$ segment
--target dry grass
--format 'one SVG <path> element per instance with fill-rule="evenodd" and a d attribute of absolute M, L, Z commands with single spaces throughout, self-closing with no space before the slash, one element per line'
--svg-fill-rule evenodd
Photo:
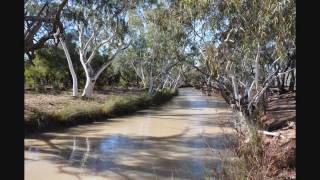
<path fill-rule="evenodd" d="M 138 91 L 131 92 L 109 93 L 103 93 L 95 94 L 94 98 L 88 99 L 74 98 L 70 96 L 70 94 L 64 92 L 57 95 L 49 94 L 29 93 L 25 94 L 25 129 L 26 133 L 34 131 L 50 130 L 63 127 L 68 127 L 80 124 L 88 123 L 100 120 L 105 120 L 108 118 L 132 113 L 138 110 L 146 108 L 152 105 L 157 105 L 165 102 L 171 99 L 178 92 L 169 90 L 165 90 L 156 93 L 149 97 L 145 91 L 136 92 Z"/>
<path fill-rule="evenodd" d="M 239 159 L 235 161 L 224 161 L 224 170 L 223 179 L 242 180 L 242 179 L 257 180 L 264 179 L 262 180 L 271 179 L 295 179 L 295 169 L 289 166 L 295 163 L 295 154 L 295 143 L 291 139 L 276 137 L 271 138 L 261 134 L 257 132 L 257 127 L 251 124 L 246 131 L 237 129 L 236 138 L 233 138 L 235 145 L 232 150 L 238 155 Z M 222 159 L 226 159 L 226 157 L 222 157 Z"/>
<path fill-rule="evenodd" d="M 139 97 L 146 94 L 143 92 L 139 93 L 130 93 L 132 92 L 114 94 L 108 93 L 110 94 L 94 94 L 94 98 L 90 100 L 83 100 L 85 99 L 71 97 L 69 92 L 62 92 L 59 94 L 52 94 L 30 93 L 25 93 L 25 106 L 24 115 L 25 121 L 29 120 L 35 112 L 51 113 L 58 112 L 66 111 L 69 109 L 77 109 L 79 110 L 85 108 L 86 110 L 98 107 L 107 103 L 112 104 L 126 98 L 133 97 Z"/>

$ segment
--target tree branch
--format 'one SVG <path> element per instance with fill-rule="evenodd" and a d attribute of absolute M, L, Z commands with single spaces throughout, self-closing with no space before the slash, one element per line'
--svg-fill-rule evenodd
<path fill-rule="evenodd" d="M 279 76 L 283 74 L 286 74 L 295 69 L 296 68 L 293 68 L 285 72 L 279 73 L 278 74 L 274 76 L 274 74 L 272 75 L 264 82 L 265 84 L 262 90 L 257 93 L 252 99 L 249 103 L 248 106 L 248 108 L 251 112 L 251 106 L 253 102 L 257 103 L 257 101 L 258 103 L 262 95 L 266 90 L 274 79 L 275 79 Z"/>
<path fill-rule="evenodd" d="M 95 30 L 93 30 L 93 32 L 91 36 L 85 45 L 83 49 L 85 51 L 86 50 L 88 46 L 91 42 L 95 36 Z"/>
<path fill-rule="evenodd" d="M 121 48 L 118 48 L 116 52 L 113 54 L 111 58 L 108 58 L 108 59 L 101 67 L 98 71 L 95 76 L 95 78 L 96 80 L 99 76 L 105 69 L 106 68 L 109 66 L 117 55 L 119 53 L 124 50 L 130 46 L 131 42 L 129 43 L 125 46 Z"/>
<path fill-rule="evenodd" d="M 60 16 L 63 8 L 66 4 L 68 0 L 63 0 L 61 4 L 59 6 L 53 17 L 48 17 L 51 15 L 48 8 L 48 2 L 46 2 L 36 16 L 25 16 L 25 20 L 24 21 L 28 24 L 27 30 L 25 30 L 24 37 L 25 35 L 24 40 L 25 46 L 24 50 L 27 54 L 43 47 L 46 41 L 50 39 L 54 38 L 54 34 L 55 34 L 57 38 L 57 34 L 54 33 L 60 32 L 58 33 L 63 34 L 64 30 L 62 23 L 60 21 Z M 38 42 L 34 44 L 34 38 L 41 27 L 42 27 L 43 23 L 50 24 L 52 24 L 52 29 L 51 31 L 47 30 L 49 32 L 48 33 L 42 36 Z M 46 13 L 45 17 L 41 17 L 41 15 L 45 10 L 46 8 Z M 33 22 L 30 24 L 27 22 L 29 21 Z"/>
<path fill-rule="evenodd" d="M 99 48 L 103 45 L 107 43 L 112 40 L 113 36 L 114 38 L 114 33 L 113 35 L 109 37 L 109 38 L 102 41 L 97 45 L 97 48 Z"/>
<path fill-rule="evenodd" d="M 96 54 L 97 48 L 94 48 L 86 63 L 84 64 L 89 64 L 93 59 Z"/>

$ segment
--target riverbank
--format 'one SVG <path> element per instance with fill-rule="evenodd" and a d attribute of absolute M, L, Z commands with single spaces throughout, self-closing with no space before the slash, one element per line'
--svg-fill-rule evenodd
<path fill-rule="evenodd" d="M 109 92 L 111 91 L 100 91 L 96 93 L 92 99 L 84 99 L 71 97 L 69 93 L 65 92 L 62 92 L 58 94 L 43 94 L 28 92 L 25 95 L 25 109 L 24 111 L 25 133 L 49 131 L 97 121 L 101 121 L 113 117 L 130 114 L 142 109 L 148 108 L 148 107 L 162 104 L 170 100 L 173 96 L 177 95 L 177 91 L 165 89 L 150 96 L 148 96 L 146 91 L 142 90 Z"/>
<path fill-rule="evenodd" d="M 290 92 L 282 93 L 276 92 L 269 95 L 265 112 L 259 112 L 255 118 L 253 119 L 254 123 L 252 123 L 244 117 L 241 123 L 242 127 L 234 127 L 237 129 L 236 140 L 234 150 L 240 159 L 241 160 L 225 165 L 226 177 L 233 179 L 264 179 L 268 178 L 277 179 L 296 179 L 296 174 L 295 170 L 296 164 L 296 113 L 296 96 L 295 92 Z M 205 88 L 200 88 L 204 94 L 210 95 L 213 92 L 210 92 Z"/>

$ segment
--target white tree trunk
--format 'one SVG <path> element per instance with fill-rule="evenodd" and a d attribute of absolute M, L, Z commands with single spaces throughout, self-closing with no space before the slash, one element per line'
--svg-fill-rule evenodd
<path fill-rule="evenodd" d="M 171 90 L 173 83 L 173 81 L 169 81 L 169 87 Z"/>
<path fill-rule="evenodd" d="M 138 68 L 135 67 L 133 62 L 131 63 L 133 68 L 134 68 L 136 75 L 140 78 L 144 88 L 148 87 L 147 86 L 147 84 L 144 74 L 142 63 L 140 63 L 140 71 L 139 73 Z"/>
<path fill-rule="evenodd" d="M 153 72 L 153 67 L 151 67 L 149 79 L 149 86 L 148 95 L 151 95 L 153 91 L 153 74 L 152 70 Z"/>
<path fill-rule="evenodd" d="M 63 48 L 65 54 L 67 59 L 69 70 L 71 74 L 72 78 L 73 85 L 73 89 L 72 96 L 78 96 L 78 86 L 77 77 L 75 72 L 73 66 L 69 52 L 65 43 L 63 39 L 60 37 L 59 39 Z"/>
<path fill-rule="evenodd" d="M 150 77 L 149 87 L 148 91 L 148 95 L 151 95 L 153 91 L 153 77 Z"/>
<path fill-rule="evenodd" d="M 209 89 L 210 86 L 211 74 L 210 74 L 208 78 L 206 84 L 207 82 L 207 86 Z"/>
<path fill-rule="evenodd" d="M 169 78 L 169 75 L 167 75 L 166 79 L 162 87 L 163 90 L 166 86 Z"/>
<path fill-rule="evenodd" d="M 86 76 L 86 84 L 84 89 L 83 92 L 82 96 L 85 97 L 91 97 L 93 95 L 93 91 L 94 87 L 96 81 L 104 70 L 111 64 L 112 60 L 111 60 L 102 65 L 102 66 L 96 73 L 94 76 L 92 71 L 91 73 L 90 65 L 88 64 L 89 65 L 84 64 L 83 66 L 85 70 Z"/>
<path fill-rule="evenodd" d="M 88 29 L 87 30 L 91 29 L 92 33 L 92 34 L 88 41 L 84 43 L 84 27 L 82 24 L 78 24 L 79 36 L 79 51 L 80 61 L 85 72 L 86 78 L 86 83 L 82 96 L 89 97 L 91 97 L 93 93 L 94 86 L 96 81 L 100 75 L 111 63 L 117 55 L 119 53 L 125 49 L 128 48 L 131 43 L 125 44 L 123 42 L 117 47 L 116 52 L 112 53 L 110 58 L 109 59 L 108 57 L 96 73 L 91 66 L 91 63 L 96 55 L 97 51 L 98 53 L 99 48 L 108 43 L 115 37 L 114 34 L 111 35 L 105 39 L 98 42 L 97 43 L 96 39 L 99 35 L 99 31 L 102 31 L 102 26 L 98 26 L 92 25 L 92 27 Z M 89 57 L 87 59 L 87 53 L 88 53 L 91 52 Z"/>
<path fill-rule="evenodd" d="M 147 88 L 147 81 L 144 74 L 144 70 L 141 62 L 140 65 L 141 78 L 143 86 L 143 88 Z"/>
<path fill-rule="evenodd" d="M 236 77 L 235 79 L 234 75 L 230 78 L 232 78 L 232 84 L 233 86 L 235 99 L 239 101 L 239 97 L 238 86 L 236 81 Z"/>
<path fill-rule="evenodd" d="M 95 84 L 95 80 L 93 78 L 87 77 L 86 78 L 86 82 L 82 95 L 84 97 L 92 97 L 93 93 L 94 86 Z"/>
<path fill-rule="evenodd" d="M 256 69 L 255 78 L 256 90 L 258 90 L 259 83 L 260 69 L 259 63 L 260 51 L 260 45 L 258 41 L 258 48 L 256 58 L 255 65 Z"/>
<path fill-rule="evenodd" d="M 159 83 L 156 89 L 156 91 L 159 91 L 161 87 L 161 83 Z"/>
<path fill-rule="evenodd" d="M 251 93 L 253 86 L 255 83 L 255 82 L 254 80 L 248 90 L 248 94 L 247 92 L 248 96 L 248 101 L 252 100 L 251 99 Z"/>
<path fill-rule="evenodd" d="M 176 87 L 179 81 L 181 75 L 179 71 L 179 74 L 174 86 L 173 89 L 176 89 Z"/>

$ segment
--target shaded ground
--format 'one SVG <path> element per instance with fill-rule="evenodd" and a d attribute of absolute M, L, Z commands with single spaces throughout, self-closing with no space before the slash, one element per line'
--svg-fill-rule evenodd
<path fill-rule="evenodd" d="M 288 126 L 288 123 L 297 121 L 296 120 L 296 98 L 295 93 L 288 93 L 284 94 L 280 94 L 282 95 L 275 94 L 268 98 L 268 104 L 266 114 L 263 118 L 262 116 L 262 122 L 265 129 L 269 131 L 273 131 Z"/>
<path fill-rule="evenodd" d="M 296 125 L 295 127 L 296 119 L 296 98 L 295 93 L 287 93 L 279 95 L 275 94 L 268 99 L 268 107 L 266 113 L 266 115 L 262 117 L 262 121 L 264 129 L 280 136 L 270 136 L 264 135 L 263 140 L 264 144 L 269 156 L 274 160 L 274 167 L 273 176 L 280 178 L 288 178 L 295 179 L 296 151 Z"/>

